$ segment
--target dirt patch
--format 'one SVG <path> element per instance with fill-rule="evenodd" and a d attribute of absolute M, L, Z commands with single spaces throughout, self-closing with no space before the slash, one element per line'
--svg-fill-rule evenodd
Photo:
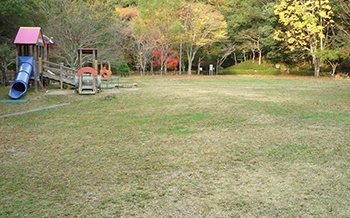
<path fill-rule="evenodd" d="M 48 95 L 68 95 L 75 94 L 75 90 L 57 89 L 53 89 L 51 90 L 47 90 L 46 93 Z"/>

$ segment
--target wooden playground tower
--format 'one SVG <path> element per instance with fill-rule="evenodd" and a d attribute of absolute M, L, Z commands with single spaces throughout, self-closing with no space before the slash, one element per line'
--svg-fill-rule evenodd
<path fill-rule="evenodd" d="M 12 99 L 19 99 L 27 91 L 31 77 L 33 77 L 36 93 L 39 87 L 43 88 L 43 80 L 46 79 L 60 82 L 62 89 L 64 84 L 75 86 L 74 77 L 77 71 L 76 69 L 65 67 L 63 63 L 59 64 L 49 62 L 49 55 L 50 47 L 53 43 L 47 36 L 43 35 L 40 27 L 20 27 L 15 38 L 14 42 L 16 46 L 17 55 L 16 62 L 16 76 L 10 88 L 9 95 Z M 58 75 L 52 72 L 58 72 Z"/>
<path fill-rule="evenodd" d="M 48 60 L 49 54 L 49 47 L 50 41 L 45 40 L 40 27 L 20 27 L 15 39 L 14 42 L 16 46 L 16 70 L 17 74 L 15 79 L 11 86 L 10 93 L 9 92 L 10 97 L 16 99 L 21 97 L 27 90 L 30 78 L 30 77 L 34 76 L 35 91 L 38 91 L 38 84 L 42 85 L 42 81 L 40 79 L 40 68 L 37 64 L 39 59 Z"/>

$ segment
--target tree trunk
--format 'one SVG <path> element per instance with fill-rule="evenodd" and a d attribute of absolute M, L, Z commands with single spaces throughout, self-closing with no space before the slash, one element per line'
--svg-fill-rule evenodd
<path fill-rule="evenodd" d="M 338 66 L 338 62 L 333 62 L 329 60 L 327 60 L 327 61 L 330 65 L 332 69 L 332 75 L 335 75 L 336 71 L 336 69 Z"/>
<path fill-rule="evenodd" d="M 259 65 L 263 64 L 262 63 L 262 51 L 261 50 L 257 51 L 259 52 Z"/>
<path fill-rule="evenodd" d="M 164 74 L 167 75 L 167 71 L 168 57 L 164 62 Z"/>
<path fill-rule="evenodd" d="M 179 62 L 179 75 L 183 74 L 182 73 L 182 42 L 180 43 L 180 47 Z"/>
<path fill-rule="evenodd" d="M 314 54 L 312 55 L 313 59 L 314 71 L 314 76 L 319 77 L 320 75 L 320 62 L 321 62 L 319 58 L 317 58 L 316 54 Z"/>
<path fill-rule="evenodd" d="M 200 73 L 201 63 L 203 59 L 204 58 L 200 57 L 198 59 L 197 74 L 198 76 Z"/>
<path fill-rule="evenodd" d="M 336 71 L 337 65 L 332 65 L 332 74 L 334 75 Z"/>
<path fill-rule="evenodd" d="M 191 76 L 192 74 L 191 72 L 192 68 L 191 70 L 192 66 L 192 62 L 190 59 L 188 62 L 188 68 L 187 72 L 188 70 L 188 75 Z"/>
<path fill-rule="evenodd" d="M 216 67 L 214 75 L 218 75 L 219 73 L 219 67 L 222 65 L 219 65 L 219 60 L 217 60 L 216 65 Z"/>
<path fill-rule="evenodd" d="M 5 86 L 7 78 L 6 74 L 7 76 L 6 62 L 4 61 L 3 63 L 1 60 L 0 75 L 1 75 L 0 80 L 0 85 L 4 85 Z"/>
<path fill-rule="evenodd" d="M 153 61 L 151 61 L 150 66 L 150 70 L 152 72 L 150 72 L 152 76 L 154 72 L 153 65 Z"/>
<path fill-rule="evenodd" d="M 252 62 L 255 63 L 255 49 L 250 50 L 252 51 Z"/>
<path fill-rule="evenodd" d="M 188 75 L 191 76 L 192 74 L 192 64 L 197 51 L 195 50 L 192 49 L 194 48 L 188 48 L 190 49 L 186 49 L 186 51 L 188 59 Z"/>
<path fill-rule="evenodd" d="M 246 53 L 243 49 L 242 53 L 243 51 L 243 58 L 244 62 L 248 59 L 246 57 Z"/>

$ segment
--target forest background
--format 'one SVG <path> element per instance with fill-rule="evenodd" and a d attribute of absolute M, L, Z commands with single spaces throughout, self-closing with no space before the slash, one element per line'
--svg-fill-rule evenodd
<path fill-rule="evenodd" d="M 13 41 L 20 26 L 40 26 L 45 35 L 50 36 L 54 43 L 50 57 L 52 61 L 74 67 L 78 66 L 77 48 L 97 47 L 99 51 L 99 60 L 106 60 L 111 62 L 115 72 L 136 72 L 141 75 L 156 71 L 166 75 L 170 70 L 180 74 L 207 73 L 211 64 L 218 73 L 222 73 L 221 69 L 243 62 L 250 61 L 260 64 L 267 62 L 275 66 L 287 66 L 281 69 L 281 73 L 288 73 L 290 68 L 310 67 L 312 75 L 319 76 L 322 71 L 332 73 L 339 71 L 346 71 L 350 66 L 349 38 L 350 30 L 350 2 L 343 0 L 244 0 L 115 0 L 3 0 L 0 6 L 0 84 L 6 84 L 9 71 L 15 68 L 16 49 Z"/>

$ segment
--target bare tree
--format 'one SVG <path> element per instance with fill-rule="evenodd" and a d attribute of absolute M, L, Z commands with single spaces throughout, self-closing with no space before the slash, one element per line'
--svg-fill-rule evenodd
<path fill-rule="evenodd" d="M 49 24 L 46 31 L 48 35 L 54 38 L 55 46 L 52 53 L 57 60 L 73 67 L 79 67 L 77 49 L 93 47 L 99 49 L 99 56 L 103 59 L 116 59 L 117 56 L 120 55 L 119 51 L 116 47 L 115 29 L 111 23 L 115 23 L 110 19 L 114 18 L 107 8 L 102 4 L 87 4 L 80 1 L 59 0 L 57 1 L 49 1 L 43 7 L 48 14 L 49 18 Z M 89 61 L 87 56 L 83 61 Z"/>

